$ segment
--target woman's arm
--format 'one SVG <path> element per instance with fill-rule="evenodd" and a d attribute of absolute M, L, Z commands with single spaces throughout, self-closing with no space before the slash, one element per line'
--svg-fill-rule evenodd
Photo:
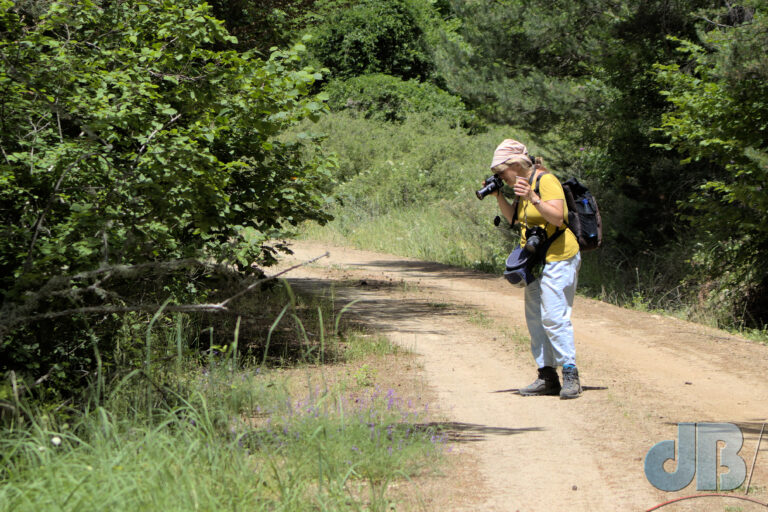
<path fill-rule="evenodd" d="M 516 181 L 514 186 L 515 194 L 521 198 L 531 202 L 534 206 L 541 214 L 547 222 L 560 228 L 563 225 L 564 203 L 563 199 L 553 199 L 542 202 L 540 196 L 534 192 L 527 180 L 521 178 Z"/>
<path fill-rule="evenodd" d="M 507 220 L 509 224 L 512 224 L 514 213 L 514 209 L 513 205 L 509 203 L 502 193 L 500 191 L 496 191 L 496 195 L 498 203 L 502 213 Z"/>
<path fill-rule="evenodd" d="M 546 201 L 542 201 L 534 205 L 548 223 L 552 224 L 558 227 L 563 225 L 563 220 L 564 211 L 562 199 L 554 199 Z M 532 198 L 530 200 L 532 204 L 535 202 L 540 200 L 540 198 L 535 192 L 531 192 Z"/>

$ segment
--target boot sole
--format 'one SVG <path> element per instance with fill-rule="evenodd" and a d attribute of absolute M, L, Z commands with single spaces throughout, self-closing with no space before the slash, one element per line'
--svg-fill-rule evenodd
<path fill-rule="evenodd" d="M 525 392 L 521 390 L 519 390 L 519 394 L 522 396 L 555 396 L 560 394 L 560 389 L 556 390 L 552 389 L 554 390 L 548 390 L 540 392 Z"/>

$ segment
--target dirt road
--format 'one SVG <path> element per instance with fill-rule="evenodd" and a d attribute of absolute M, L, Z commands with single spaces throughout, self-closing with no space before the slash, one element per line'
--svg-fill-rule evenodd
<path fill-rule="evenodd" d="M 678 422 L 725 422 L 738 424 L 745 437 L 741 455 L 751 479 L 750 498 L 768 503 L 768 439 L 763 439 L 751 472 L 760 430 L 768 417 L 767 347 L 719 331 L 658 315 L 618 308 L 601 302 L 577 297 L 573 312 L 577 349 L 577 361 L 585 390 L 581 399 L 561 401 L 558 397 L 522 397 L 515 391 L 535 379 L 535 366 L 528 348 L 521 290 L 511 287 L 501 277 L 422 261 L 307 242 L 295 242 L 295 254 L 284 263 L 308 260 L 329 251 L 331 256 L 290 273 L 290 281 L 296 286 L 334 286 L 336 296 L 343 302 L 359 299 L 350 312 L 358 319 L 420 355 L 428 383 L 436 390 L 439 406 L 457 432 L 459 450 L 470 454 L 479 476 L 462 495 L 470 497 L 450 503 L 450 510 L 513 511 L 589 511 L 646 510 L 672 499 L 706 492 L 696 490 L 696 480 L 679 492 L 660 492 L 647 481 L 644 471 L 644 456 L 656 442 L 677 438 Z M 659 510 L 766 510 L 761 505 L 735 498 L 744 495 L 743 487 L 727 498 L 705 497 L 665 505 Z M 674 463 L 667 461 L 666 471 L 674 471 Z M 448 486 L 463 486 L 463 482 L 446 482 Z"/>

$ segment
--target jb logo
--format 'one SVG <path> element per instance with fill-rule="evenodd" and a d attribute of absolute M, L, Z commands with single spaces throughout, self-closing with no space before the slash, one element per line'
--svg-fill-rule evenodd
<path fill-rule="evenodd" d="M 717 491 L 717 467 L 727 467 L 729 472 L 720 474 L 719 490 L 732 490 L 738 487 L 744 482 L 746 474 L 746 463 L 738 454 L 743 444 L 743 435 L 738 426 L 728 423 L 679 423 L 678 428 L 678 438 L 677 457 L 675 457 L 675 440 L 662 441 L 653 446 L 646 455 L 644 467 L 647 480 L 658 489 L 665 491 L 678 491 L 689 485 L 695 474 L 697 491 Z M 664 463 L 670 459 L 678 461 L 674 472 L 669 472 L 664 469 Z M 723 442 L 724 446 L 718 450 L 718 442 Z"/>

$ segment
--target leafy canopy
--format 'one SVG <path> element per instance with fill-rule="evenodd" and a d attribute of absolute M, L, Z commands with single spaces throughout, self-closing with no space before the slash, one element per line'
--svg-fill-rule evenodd
<path fill-rule="evenodd" d="M 472 121 L 472 116 L 465 108 L 460 98 L 449 93 L 428 82 L 419 82 L 415 79 L 409 80 L 382 74 L 370 74 L 345 80 L 337 79 L 328 83 L 325 90 L 329 97 L 328 104 L 332 111 L 347 110 L 360 113 L 367 118 L 401 122 L 411 113 L 426 113 L 446 119 L 454 125 L 467 124 Z"/>
<path fill-rule="evenodd" d="M 326 219 L 323 211 L 326 161 L 303 161 L 297 145 L 277 142 L 275 136 L 301 117 L 316 115 L 323 107 L 307 93 L 320 74 L 299 66 L 302 44 L 289 51 L 274 51 L 267 61 L 236 52 L 210 50 L 212 43 L 231 40 L 220 22 L 209 16 L 206 5 L 188 0 L 162 3 L 77 1 L 52 3 L 44 17 L 22 19 L 10 0 L 2 0 L 2 60 L 0 64 L 0 139 L 3 151 L 0 172 L 2 211 L 0 261 L 3 290 L 23 282 L 30 286 L 49 276 L 93 268 L 99 264 L 134 263 L 162 259 L 209 255 L 243 265 L 270 259 L 263 242 L 280 233 L 285 222 L 296 224 L 306 218 Z"/>
<path fill-rule="evenodd" d="M 128 299 L 123 292 L 102 287 L 108 271 L 89 281 L 81 276 L 120 265 L 154 264 L 181 259 L 213 260 L 247 270 L 273 262 L 276 245 L 269 243 L 305 219 L 327 220 L 326 194 L 334 161 L 317 152 L 310 158 L 302 155 L 317 142 L 307 137 L 284 141 L 280 133 L 300 119 L 315 117 L 326 107 L 309 92 L 322 74 L 301 65 L 302 43 L 284 51 L 274 50 L 266 61 L 253 54 L 217 49 L 237 43 L 204 4 L 192 0 L 99 2 L 91 0 L 69 0 L 48 3 L 0 1 L 0 343 L 1 370 L 12 367 L 42 368 L 75 354 L 83 346 L 72 331 L 60 320 L 43 326 L 18 319 L 83 306 L 135 304 L 146 290 L 128 290 L 137 295 Z M 106 333 L 101 352 L 107 354 L 113 333 Z"/>
<path fill-rule="evenodd" d="M 410 0 L 362 0 L 350 3 L 342 0 L 329 0 L 315 4 L 318 9 L 314 27 L 310 28 L 311 39 L 309 45 L 313 55 L 337 77 L 347 77 L 373 73 L 382 73 L 401 77 L 405 79 L 417 78 L 423 80 L 429 76 L 432 66 L 425 33 L 419 23 L 418 2 Z"/>
<path fill-rule="evenodd" d="M 768 248 L 768 227 L 765 222 L 765 213 L 768 209 L 768 65 L 765 54 L 768 43 L 768 17 L 764 11 L 747 6 L 740 20 L 732 26 L 712 23 L 709 30 L 702 34 L 703 45 L 677 39 L 687 64 L 656 65 L 656 77 L 665 89 L 663 93 L 673 108 L 662 116 L 661 128 L 670 140 L 664 147 L 678 149 L 688 157 L 682 162 L 688 166 L 706 165 L 710 172 L 681 204 L 686 219 L 694 227 L 698 244 L 694 259 L 717 282 L 720 289 L 714 300 L 726 303 L 745 303 L 747 310 L 766 316 L 765 308 L 756 306 L 752 300 L 764 300 L 768 289 L 768 271 L 761 260 Z"/>

